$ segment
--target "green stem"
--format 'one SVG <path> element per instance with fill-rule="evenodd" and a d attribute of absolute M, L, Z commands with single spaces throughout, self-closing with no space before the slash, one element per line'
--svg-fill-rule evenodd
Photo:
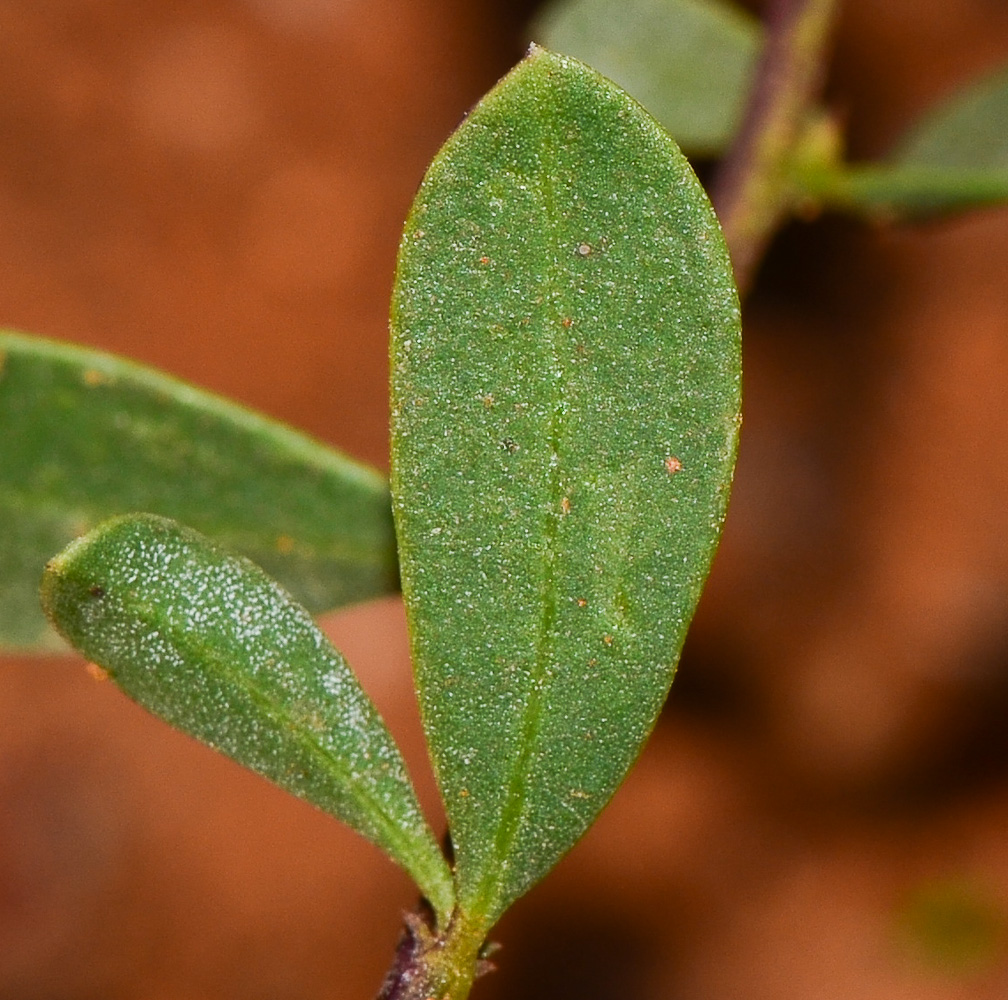
<path fill-rule="evenodd" d="M 432 911 L 422 906 L 419 912 L 406 916 L 404 932 L 397 947 L 396 957 L 377 1000 L 467 1000 L 474 980 L 494 967 L 484 958 L 489 949 L 484 947 L 485 925 L 469 920 L 463 912 L 456 911 L 446 931 L 440 932 L 435 928 Z"/>
<path fill-rule="evenodd" d="M 805 197 L 817 208 L 836 208 L 877 217 L 919 217 L 944 212 L 1002 204 L 1008 201 L 1008 168 L 972 169 L 917 165 L 864 165 L 822 164 L 796 174 L 795 179 Z"/>
<path fill-rule="evenodd" d="M 729 246 L 740 294 L 745 294 L 768 241 L 786 216 L 794 200 L 789 165 L 795 149 L 801 141 L 806 122 L 821 79 L 824 55 L 838 0 L 773 0 L 767 19 L 767 40 L 750 100 L 738 138 L 723 163 L 713 188 L 713 202 Z"/>

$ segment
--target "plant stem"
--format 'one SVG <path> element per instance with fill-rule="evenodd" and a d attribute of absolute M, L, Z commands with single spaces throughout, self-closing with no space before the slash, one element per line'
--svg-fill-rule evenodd
<path fill-rule="evenodd" d="M 771 0 L 767 21 L 767 38 L 741 131 L 723 163 L 713 187 L 713 202 L 727 241 L 740 293 L 744 296 L 769 239 L 785 217 L 793 200 L 788 168 L 791 156 L 800 139 L 821 80 L 824 55 L 838 0 Z"/>
<path fill-rule="evenodd" d="M 1008 170 L 1001 168 L 972 169 L 919 165 L 851 165 L 835 164 L 812 168 L 799 174 L 796 179 L 804 194 L 818 208 L 838 208 L 870 216 L 907 218 L 926 217 L 931 214 L 1003 204 L 1008 200 Z"/>
<path fill-rule="evenodd" d="M 469 921 L 457 910 L 446 931 L 438 932 L 434 925 L 433 912 L 423 902 L 417 913 L 406 914 L 404 932 L 397 947 L 395 959 L 376 1000 L 466 1000 L 475 979 L 494 968 L 484 957 L 485 928 Z"/>

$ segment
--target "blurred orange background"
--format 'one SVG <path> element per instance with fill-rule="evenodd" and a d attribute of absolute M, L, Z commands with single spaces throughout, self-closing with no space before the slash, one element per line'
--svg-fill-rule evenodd
<path fill-rule="evenodd" d="M 476 997 L 682 1000 L 934 1000 L 1008 997 L 1008 209 L 923 226 L 883 229 L 835 218 L 791 227 L 774 246 L 746 312 L 746 428 L 728 529 L 666 712 L 641 762 L 597 827 L 500 925 L 499 972 L 477 985 Z M 467 109 L 522 53 L 531 3 L 391 0 L 0 0 L 0 324 L 126 354 L 257 407 L 383 468 L 387 465 L 386 312 L 400 225 L 428 161 Z M 373 997 L 392 956 L 402 912 L 414 903 L 409 881 L 357 836 L 146 715 L 72 659 L 0 663 L 0 1000 L 254 1000 Z M 921 109 L 971 75 L 1008 59 L 1008 7 L 1000 0 L 847 0 L 826 94 L 845 119 L 856 157 L 880 156 Z M 401 606 L 391 599 L 328 618 L 327 625 L 400 737 L 431 812 L 438 810 L 414 708 Z"/>

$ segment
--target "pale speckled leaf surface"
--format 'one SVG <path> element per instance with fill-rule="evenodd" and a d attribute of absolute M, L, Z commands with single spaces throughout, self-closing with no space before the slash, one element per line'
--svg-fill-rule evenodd
<path fill-rule="evenodd" d="M 382 476 L 300 433 L 158 372 L 103 353 L 0 330 L 0 602 L 0 648 L 49 648 L 57 642 L 38 606 L 37 587 L 46 560 L 75 537 L 112 515 L 144 510 L 179 519 L 256 561 L 279 579 L 314 613 L 394 590 L 397 586 L 397 560 L 387 484 Z"/>
<path fill-rule="evenodd" d="M 728 0 L 557 0 L 544 6 L 530 27 L 530 35 L 537 42 L 583 60 L 627 90 L 666 127 L 679 145 L 690 155 L 715 155 L 727 148 L 740 124 L 762 43 L 762 29 L 757 18 Z"/>
<path fill-rule="evenodd" d="M 634 761 L 661 708 L 719 536 L 732 474 L 740 416 L 740 340 L 738 304 L 723 238 L 707 199 L 680 151 L 657 123 L 619 88 L 574 60 L 537 48 L 476 107 L 435 159 L 417 196 L 403 235 L 392 307 L 392 485 L 404 590 L 423 720 L 450 822 L 461 907 L 487 925 L 556 862 L 594 819 Z"/>
<path fill-rule="evenodd" d="M 343 821 L 382 848 L 413 875 L 443 921 L 453 906 L 451 875 L 418 806 L 398 748 L 353 673 L 304 609 L 258 567 L 217 547 L 206 538 L 171 521 L 149 514 L 111 519 L 71 545 L 47 565 L 42 588 L 43 607 L 57 629 L 90 660 L 102 667 L 123 691 L 154 714 Z"/>

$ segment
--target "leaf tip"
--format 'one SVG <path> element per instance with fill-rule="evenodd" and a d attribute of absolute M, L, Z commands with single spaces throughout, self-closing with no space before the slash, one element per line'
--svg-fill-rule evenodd
<path fill-rule="evenodd" d="M 39 585 L 39 598 L 46 617 L 55 625 L 55 617 L 60 585 L 65 575 L 66 565 L 66 549 L 46 562 Z"/>
<path fill-rule="evenodd" d="M 95 578 L 92 561 L 89 557 L 99 546 L 100 541 L 112 530 L 131 519 L 127 516 L 120 516 L 109 520 L 73 540 L 62 550 L 45 563 L 39 587 L 39 599 L 43 611 L 53 628 L 73 645 L 78 646 L 77 623 L 83 608 L 90 607 L 106 596 L 106 587 Z M 134 515 L 134 520 L 144 517 Z"/>

